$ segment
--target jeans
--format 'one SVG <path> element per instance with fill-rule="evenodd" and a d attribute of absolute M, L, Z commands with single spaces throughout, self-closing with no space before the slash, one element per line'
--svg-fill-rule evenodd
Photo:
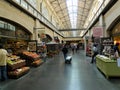
<path fill-rule="evenodd" d="M 66 61 L 67 54 L 64 54 L 64 60 Z"/>
<path fill-rule="evenodd" d="M 3 82 L 3 80 L 7 80 L 7 67 L 5 66 L 0 66 L 0 78 Z"/>
<path fill-rule="evenodd" d="M 91 63 L 95 62 L 95 58 L 98 53 L 99 52 L 94 52 L 94 55 L 93 53 Z"/>

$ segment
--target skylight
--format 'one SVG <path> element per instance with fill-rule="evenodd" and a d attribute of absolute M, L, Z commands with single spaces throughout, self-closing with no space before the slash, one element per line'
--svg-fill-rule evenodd
<path fill-rule="evenodd" d="M 68 10 L 70 20 L 71 24 L 71 28 L 76 28 L 77 24 L 76 26 L 77 22 L 77 16 L 78 4 L 78 0 L 66 0 L 66 2 Z"/>

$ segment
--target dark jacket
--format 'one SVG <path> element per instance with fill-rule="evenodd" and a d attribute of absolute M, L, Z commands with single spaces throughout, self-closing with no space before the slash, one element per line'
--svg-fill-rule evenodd
<path fill-rule="evenodd" d="M 117 51 L 119 54 L 120 52 L 118 46 L 115 45 L 113 48 L 115 53 Z"/>
<path fill-rule="evenodd" d="M 62 51 L 65 55 L 66 54 L 68 53 L 68 49 L 65 47 L 63 47 Z"/>

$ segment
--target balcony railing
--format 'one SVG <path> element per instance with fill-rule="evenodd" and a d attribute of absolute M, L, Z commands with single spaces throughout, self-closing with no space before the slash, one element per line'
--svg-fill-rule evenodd
<path fill-rule="evenodd" d="M 39 20 L 49 27 L 57 33 L 62 36 L 63 36 L 53 24 L 47 19 L 34 7 L 26 0 L 8 0 L 8 1 L 18 5 L 27 11 Z"/>

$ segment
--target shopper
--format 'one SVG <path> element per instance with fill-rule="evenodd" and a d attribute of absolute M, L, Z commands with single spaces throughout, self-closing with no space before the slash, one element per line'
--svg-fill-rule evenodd
<path fill-rule="evenodd" d="M 75 45 L 73 44 L 71 44 L 72 54 L 74 54 L 75 50 Z"/>
<path fill-rule="evenodd" d="M 95 58 L 98 53 L 97 44 L 94 44 L 93 47 L 92 51 L 93 49 L 93 53 L 91 63 L 94 63 L 95 62 Z"/>
<path fill-rule="evenodd" d="M 116 43 L 113 48 L 115 53 L 117 51 L 119 54 L 120 52 L 118 47 L 119 45 L 119 43 Z"/>
<path fill-rule="evenodd" d="M 6 50 L 2 48 L 4 47 L 2 46 L 4 45 L 0 44 L 0 77 L 1 81 L 3 81 L 7 80 L 7 56 L 8 54 Z"/>
<path fill-rule="evenodd" d="M 113 47 L 114 51 L 114 54 L 115 58 L 118 58 L 120 53 L 118 46 L 119 46 L 119 43 L 116 43 Z"/>
<path fill-rule="evenodd" d="M 65 62 L 66 60 L 66 59 L 68 51 L 67 44 L 65 44 L 62 49 L 62 50 L 64 57 Z"/>

